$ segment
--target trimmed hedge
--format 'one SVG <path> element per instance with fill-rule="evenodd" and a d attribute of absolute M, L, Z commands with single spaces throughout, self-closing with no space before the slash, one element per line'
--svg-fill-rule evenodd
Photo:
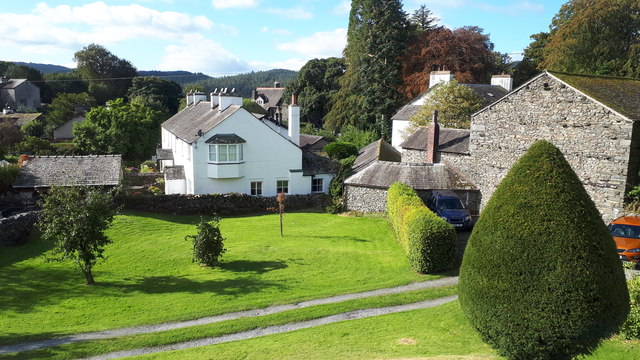
<path fill-rule="evenodd" d="M 327 155 L 333 159 L 343 159 L 352 156 L 357 156 L 359 151 L 358 147 L 354 144 L 346 142 L 334 142 L 325 146 L 323 150 L 327 153 Z"/>
<path fill-rule="evenodd" d="M 483 340 L 509 359 L 568 359 L 593 351 L 602 339 L 616 332 L 625 319 L 629 310 L 629 297 L 621 264 L 617 255 L 615 245 L 595 205 L 560 151 L 550 143 L 542 140 L 537 142 L 515 163 L 487 203 L 468 241 L 460 271 L 459 292 L 461 307 L 472 325 L 480 334 Z"/>
<path fill-rule="evenodd" d="M 394 183 L 387 192 L 387 202 L 388 216 L 397 239 L 404 248 L 412 268 L 419 273 L 430 273 L 450 269 L 453 265 L 455 251 L 456 233 L 453 227 L 426 207 L 415 191 L 410 187 L 401 183 Z"/>

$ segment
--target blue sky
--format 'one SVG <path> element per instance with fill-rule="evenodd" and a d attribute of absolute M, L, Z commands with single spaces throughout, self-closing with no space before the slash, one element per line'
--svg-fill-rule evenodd
<path fill-rule="evenodd" d="M 109 0 L 95 1 L 57 0 L 53 1 L 10 1 L 0 8 L 0 60 L 47 63 L 74 67 L 73 54 L 90 43 L 96 43 L 104 46 L 117 56 L 128 60 L 140 70 L 184 70 L 217 76 L 277 68 L 297 70 L 310 59 L 340 55 L 346 43 L 346 29 L 348 25 L 349 0 L 139 0 L 135 1 Z M 552 18 L 564 1 L 540 0 L 520 1 L 494 0 L 403 0 L 404 10 L 410 13 L 424 3 L 439 19 L 440 24 L 452 28 L 470 25 L 479 26 L 489 33 L 497 51 L 511 53 L 514 58 L 529 44 L 531 34 L 547 30 Z"/>

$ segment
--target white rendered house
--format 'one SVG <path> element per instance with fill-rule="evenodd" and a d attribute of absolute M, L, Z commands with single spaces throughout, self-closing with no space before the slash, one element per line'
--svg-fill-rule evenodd
<path fill-rule="evenodd" d="M 411 117 L 417 113 L 420 108 L 431 95 L 430 91 L 435 85 L 442 84 L 446 84 L 454 80 L 454 74 L 450 71 L 432 71 L 430 75 L 429 88 L 424 92 L 401 108 L 392 118 L 392 140 L 391 145 L 402 152 L 400 145 L 410 135 L 408 132 Z M 491 80 L 491 84 L 460 84 L 469 87 L 477 93 L 485 102 L 485 107 L 501 98 L 512 90 L 513 80 L 510 75 L 494 75 Z"/>
<path fill-rule="evenodd" d="M 299 118 L 300 110 L 294 100 L 289 108 L 289 129 L 276 126 L 266 120 L 261 120 L 242 108 L 242 98 L 233 92 L 222 91 L 218 94 L 211 94 L 211 101 L 207 101 L 206 94 L 187 94 L 187 107 L 162 124 L 162 148 L 157 153 L 165 172 L 165 193 L 170 194 L 240 193 L 249 195 L 274 196 L 279 192 L 294 194 L 327 193 L 330 181 L 335 174 L 336 166 L 332 160 L 313 154 L 304 154 L 300 147 Z"/>

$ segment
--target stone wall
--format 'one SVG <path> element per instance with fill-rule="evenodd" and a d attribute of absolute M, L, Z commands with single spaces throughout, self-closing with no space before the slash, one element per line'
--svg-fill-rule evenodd
<path fill-rule="evenodd" d="M 374 188 L 350 185 L 346 185 L 344 197 L 347 210 L 366 212 L 385 212 L 387 204 L 387 189 Z M 473 190 L 457 190 L 455 191 L 465 207 L 473 214 L 478 214 L 481 200 L 479 191 Z M 417 194 L 423 201 L 426 205 L 433 191 L 428 190 L 416 190 Z"/>
<path fill-rule="evenodd" d="M 14 192 L 8 191 L 6 192 L 0 193 L 0 210 L 11 208 L 21 208 L 21 209 L 34 206 L 36 204 L 37 198 L 34 193 L 29 191 L 23 192 Z"/>
<path fill-rule="evenodd" d="M 32 211 L 19 214 L 6 218 L 0 219 L 0 247 L 19 245 L 25 243 L 34 228 L 34 224 L 36 223 L 38 215 L 38 211 Z"/>
<path fill-rule="evenodd" d="M 374 212 L 386 212 L 387 194 L 387 189 L 374 188 L 349 185 L 344 185 L 344 193 L 345 207 L 349 210 L 369 213 Z"/>
<path fill-rule="evenodd" d="M 626 183 L 628 179 L 629 165 L 634 123 L 625 119 L 549 75 L 544 75 L 472 117 L 470 146 L 471 158 L 456 165 L 463 173 L 481 189 L 483 206 L 516 160 L 523 155 L 532 143 L 540 139 L 546 139 L 558 147 L 583 183 L 606 221 L 616 217 L 622 210 Z"/>
<path fill-rule="evenodd" d="M 274 208 L 278 205 L 274 197 L 265 197 L 240 194 L 223 194 L 187 195 L 176 194 L 172 195 L 128 195 L 120 196 L 117 200 L 118 204 L 123 206 L 127 209 L 152 212 L 186 215 L 210 215 L 214 213 L 221 215 L 237 215 L 268 212 L 267 208 Z M 332 202 L 328 194 L 310 194 L 308 195 L 288 195 L 285 204 L 285 210 L 319 209 L 323 210 Z"/>

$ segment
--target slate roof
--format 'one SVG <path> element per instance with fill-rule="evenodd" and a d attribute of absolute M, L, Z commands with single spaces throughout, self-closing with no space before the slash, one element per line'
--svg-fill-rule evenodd
<path fill-rule="evenodd" d="M 336 174 L 338 170 L 339 164 L 338 162 L 334 160 L 327 157 L 322 156 L 310 151 L 303 151 L 302 156 L 302 165 L 303 175 L 306 176 L 321 174 Z"/>
<path fill-rule="evenodd" d="M 180 165 L 178 166 L 173 166 L 165 167 L 164 172 L 165 180 L 183 180 L 185 179 L 184 166 Z"/>
<path fill-rule="evenodd" d="M 299 147 L 304 150 L 313 150 L 317 151 L 321 150 L 329 143 L 328 139 L 322 136 L 305 134 L 300 134 Z"/>
<path fill-rule="evenodd" d="M 190 144 L 199 138 L 197 134 L 200 129 L 204 134 L 213 128 L 240 109 L 241 107 L 236 105 L 232 105 L 220 113 L 217 107 L 212 109 L 210 102 L 201 101 L 198 104 L 187 107 L 170 118 L 162 124 L 162 127 L 184 141 Z"/>
<path fill-rule="evenodd" d="M 117 186 L 122 177 L 122 155 L 89 155 L 87 156 L 38 156 L 30 157 L 22 166 L 14 183 L 13 188 L 35 188 L 57 186 L 78 186 L 82 185 L 99 186 Z"/>
<path fill-rule="evenodd" d="M 441 128 L 439 132 L 439 142 L 438 151 L 450 153 L 469 154 L 469 148 L 470 130 L 464 129 Z M 428 147 L 428 127 L 420 127 L 406 138 L 406 140 L 400 144 L 400 147 L 404 149 L 426 151 Z"/>
<path fill-rule="evenodd" d="M 246 140 L 235 134 L 216 134 L 211 137 L 205 141 L 205 143 L 210 144 L 233 144 L 246 143 Z"/>
<path fill-rule="evenodd" d="M 157 160 L 174 160 L 173 155 L 173 153 L 172 149 L 156 149 Z"/>
<path fill-rule="evenodd" d="M 361 186 L 374 188 L 387 189 L 394 183 L 400 181 L 417 190 L 439 190 L 443 189 L 454 190 L 477 190 L 477 187 L 460 173 L 454 169 L 442 163 L 434 164 L 414 164 L 380 161 L 375 161 L 361 171 L 345 180 L 345 185 Z"/>
<path fill-rule="evenodd" d="M 633 120 L 640 120 L 640 79 L 610 77 L 590 75 L 583 75 L 554 72 L 547 72 L 563 81 L 582 92 L 626 117 Z"/>
<path fill-rule="evenodd" d="M 4 83 L 0 86 L 0 88 L 5 89 L 13 89 L 19 86 L 27 81 L 27 79 L 9 79 L 9 81 Z"/>
<path fill-rule="evenodd" d="M 40 117 L 43 113 L 14 113 L 3 115 L 5 114 L 0 113 L 0 122 L 11 122 L 13 125 L 21 127 L 27 123 Z"/>
<path fill-rule="evenodd" d="M 382 139 L 381 139 L 368 145 L 361 149 L 352 167 L 353 171 L 359 171 L 373 162 L 377 160 L 395 162 L 401 162 L 401 153 L 388 143 Z"/>
<path fill-rule="evenodd" d="M 281 105 L 282 105 L 282 98 L 284 94 L 286 88 L 256 88 L 256 92 L 257 96 L 262 96 L 264 100 L 264 104 L 261 105 L 265 110 L 271 107 L 275 107 Z"/>
<path fill-rule="evenodd" d="M 499 85 L 481 84 L 459 84 L 469 87 L 484 100 L 484 106 L 490 105 L 504 96 L 509 93 L 506 89 Z M 395 114 L 392 116 L 392 120 L 398 120 L 409 121 L 411 117 L 417 113 L 421 106 L 422 105 L 414 105 L 413 102 L 418 99 L 427 95 L 433 88 L 431 88 L 426 91 L 404 106 Z"/>

